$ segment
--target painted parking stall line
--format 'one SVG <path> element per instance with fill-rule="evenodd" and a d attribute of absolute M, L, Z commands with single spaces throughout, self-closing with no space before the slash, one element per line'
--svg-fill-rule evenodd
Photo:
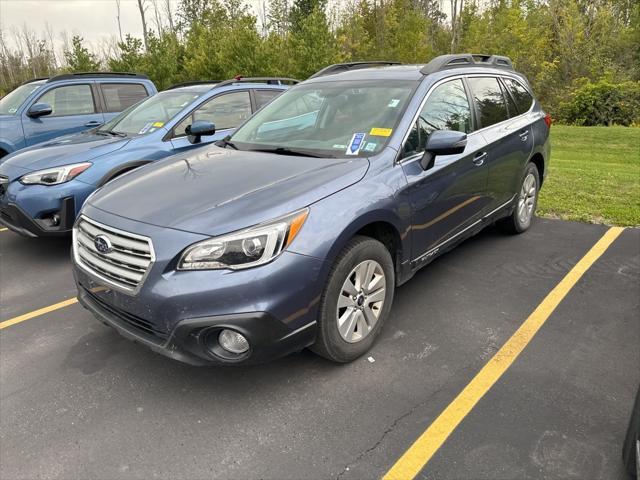
<path fill-rule="evenodd" d="M 561 302 L 585 273 L 624 231 L 623 227 L 611 227 L 595 244 L 543 300 L 519 328 L 458 395 L 397 461 L 384 476 L 382 480 L 410 480 L 416 477 L 451 434 L 479 401 L 501 377 L 513 363 Z"/>
<path fill-rule="evenodd" d="M 8 231 L 8 228 L 0 228 L 0 232 L 3 232 Z"/>
<path fill-rule="evenodd" d="M 66 307 L 75 304 L 79 301 L 75 298 L 72 298 L 31 312 L 0 322 L 0 330 L 4 329 L 11 326 L 25 321 Z"/>

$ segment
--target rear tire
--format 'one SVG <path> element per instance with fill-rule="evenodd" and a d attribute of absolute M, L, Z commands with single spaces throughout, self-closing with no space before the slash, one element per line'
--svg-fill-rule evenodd
<path fill-rule="evenodd" d="M 335 362 L 346 363 L 354 360 L 368 351 L 381 331 L 384 322 L 390 310 L 394 295 L 395 279 L 393 260 L 388 250 L 381 242 L 368 237 L 356 236 L 349 242 L 338 256 L 330 272 L 320 303 L 318 318 L 318 330 L 316 342 L 310 349 L 317 354 Z"/>
<path fill-rule="evenodd" d="M 530 228 L 536 210 L 540 183 L 539 173 L 534 163 L 530 162 L 527 165 L 518 191 L 516 195 L 515 206 L 511 215 L 496 222 L 506 233 L 513 234 L 519 234 L 524 232 Z"/>

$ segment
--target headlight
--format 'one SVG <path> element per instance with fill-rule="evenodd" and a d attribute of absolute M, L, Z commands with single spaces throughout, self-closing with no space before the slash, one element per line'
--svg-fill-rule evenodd
<path fill-rule="evenodd" d="M 46 185 L 57 185 L 71 180 L 92 166 L 92 163 L 86 162 L 57 167 L 38 171 L 25 175 L 19 179 L 21 183 L 27 185 L 35 184 Z"/>
<path fill-rule="evenodd" d="M 178 266 L 178 270 L 233 269 L 234 270 L 253 267 L 267 263 L 276 257 L 291 243 L 298 233 L 307 217 L 309 212 L 306 208 L 288 216 L 238 232 L 209 239 L 192 245 L 183 253 Z"/>

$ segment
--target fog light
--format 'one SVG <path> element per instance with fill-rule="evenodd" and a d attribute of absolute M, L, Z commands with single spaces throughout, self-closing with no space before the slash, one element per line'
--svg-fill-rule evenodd
<path fill-rule="evenodd" d="M 247 339 L 241 334 L 235 331 L 227 329 L 223 329 L 218 338 L 221 347 L 225 350 L 231 353 L 238 354 L 246 353 L 249 349 L 249 343 Z"/>

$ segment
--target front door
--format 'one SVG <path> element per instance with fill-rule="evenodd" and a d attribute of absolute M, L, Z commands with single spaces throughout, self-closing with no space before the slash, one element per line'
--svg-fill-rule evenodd
<path fill-rule="evenodd" d="M 27 147 L 60 136 L 78 132 L 101 125 L 103 121 L 103 115 L 97 111 L 91 84 L 87 83 L 67 85 L 51 88 L 32 103 L 45 103 L 51 106 L 52 114 L 35 118 L 30 117 L 24 112 L 23 117 L 23 125 Z"/>
<path fill-rule="evenodd" d="M 242 123 L 251 116 L 252 112 L 250 96 L 247 90 L 224 93 L 213 98 L 200 105 L 179 122 L 174 129 L 171 141 L 175 151 L 180 151 L 213 142 L 221 139 L 230 134 Z M 194 145 L 190 143 L 185 133 L 186 127 L 198 120 L 204 120 L 213 123 L 216 127 L 216 134 L 209 136 L 203 136 L 200 143 Z"/>
<path fill-rule="evenodd" d="M 412 208 L 412 222 L 410 233 L 412 240 L 412 259 L 418 264 L 436 253 L 439 246 L 480 218 L 487 204 L 486 192 L 488 172 L 486 161 L 485 141 L 482 135 L 473 133 L 473 115 L 462 79 L 454 79 L 435 87 L 429 95 L 402 149 L 401 164 L 408 182 L 407 192 Z M 420 163 L 428 137 L 434 130 L 453 130 L 468 133 L 466 149 L 462 154 L 436 156 L 434 166 L 425 171 Z"/>

